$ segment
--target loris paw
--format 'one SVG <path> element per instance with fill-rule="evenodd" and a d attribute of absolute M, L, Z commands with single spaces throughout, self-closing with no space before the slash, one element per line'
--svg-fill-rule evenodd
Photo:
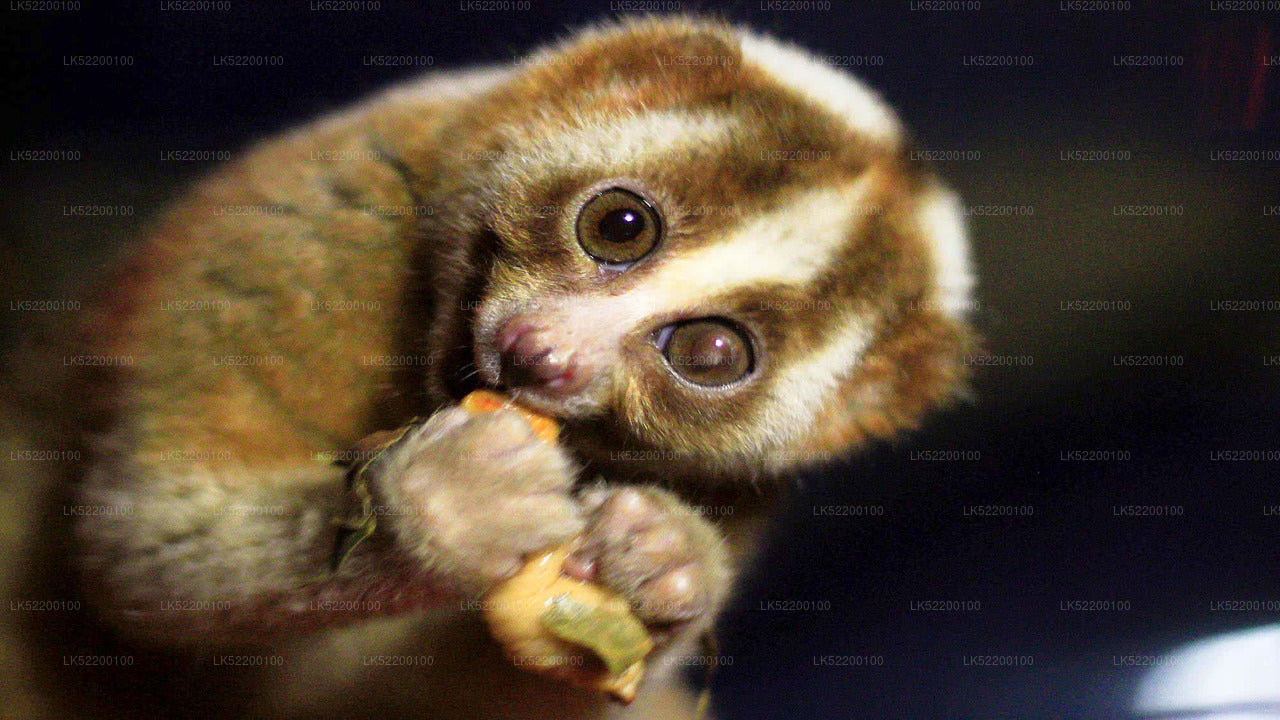
<path fill-rule="evenodd" d="M 636 615 L 659 631 L 678 632 L 692 625 L 701 626 L 715 613 L 728 587 L 728 558 L 718 531 L 673 495 L 655 488 L 615 488 L 601 487 L 584 492 L 582 500 L 590 513 L 583 541 L 566 566 L 571 574 L 603 584 L 628 599 Z"/>
<path fill-rule="evenodd" d="M 436 573 L 447 576 L 466 591 L 482 592 L 521 568 L 525 555 L 564 543 L 583 531 L 584 521 L 580 507 L 570 493 L 576 471 L 571 459 L 557 446 L 539 439 L 528 422 L 514 411 L 504 410 L 475 415 L 458 407 L 440 411 L 399 443 L 380 466 L 375 487 L 398 542 Z"/>

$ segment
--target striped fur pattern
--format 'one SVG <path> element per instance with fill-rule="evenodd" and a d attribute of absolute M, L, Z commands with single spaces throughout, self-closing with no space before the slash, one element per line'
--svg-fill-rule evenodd
<path fill-rule="evenodd" d="M 677 461 L 655 470 L 734 479 L 770 475 L 845 455 L 865 441 L 912 425 L 963 382 L 961 356 L 971 337 L 963 312 L 972 285 L 963 220 L 953 195 L 909 151 L 910 141 L 892 111 L 861 83 L 774 39 L 705 22 L 640 21 L 589 32 L 537 57 L 448 134 L 461 140 L 432 160 L 457 169 L 454 207 L 471 212 L 467 219 L 433 218 L 427 227 L 442 236 L 465 226 L 495 243 L 471 339 L 482 379 L 496 382 L 493 332 L 505 318 L 527 311 L 549 324 L 556 340 L 605 370 L 582 395 L 544 408 L 579 422 L 569 434 L 599 463 L 620 448 L 658 450 Z M 703 389 L 675 381 L 648 340 L 656 328 L 674 321 L 708 316 L 728 318 L 752 331 L 761 363 L 751 379 L 728 389 Z M 603 274 L 575 241 L 573 220 L 586 197 L 607 186 L 628 187 L 652 200 L 667 229 L 660 248 L 621 275 Z"/>

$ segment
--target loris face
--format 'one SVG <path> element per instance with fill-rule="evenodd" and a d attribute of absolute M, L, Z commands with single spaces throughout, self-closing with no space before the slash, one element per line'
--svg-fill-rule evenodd
<path fill-rule="evenodd" d="M 469 226 L 487 246 L 489 261 L 471 331 L 475 365 L 484 383 L 506 388 L 524 403 L 569 422 L 566 439 L 599 464 L 643 448 L 679 471 L 706 475 L 773 472 L 828 459 L 857 445 L 866 437 L 908 425 L 957 386 L 968 331 L 960 313 L 970 285 L 962 223 L 953 197 L 912 157 L 898 120 L 857 81 L 778 43 L 716 25 L 660 26 L 639 23 L 606 32 L 544 55 L 499 91 L 485 116 L 479 142 L 458 145 L 458 157 L 488 158 L 462 184 L 471 197 Z"/>

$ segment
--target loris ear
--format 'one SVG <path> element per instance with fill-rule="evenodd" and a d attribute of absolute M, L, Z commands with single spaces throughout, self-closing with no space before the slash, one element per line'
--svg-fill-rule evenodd
<path fill-rule="evenodd" d="M 840 458 L 874 438 L 887 438 L 902 430 L 915 427 L 929 411 L 948 402 L 964 390 L 969 373 L 964 358 L 975 350 L 976 336 L 966 323 L 935 310 L 913 310 L 884 331 L 867 350 L 853 373 L 841 383 L 824 404 L 802 446 L 806 456 Z"/>

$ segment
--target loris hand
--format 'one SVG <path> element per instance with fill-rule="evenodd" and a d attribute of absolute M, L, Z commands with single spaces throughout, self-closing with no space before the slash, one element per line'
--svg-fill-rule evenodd
<path fill-rule="evenodd" d="M 583 502 L 589 514 L 584 538 L 566 566 L 571 573 L 606 586 L 625 597 L 632 605 L 633 612 L 650 626 L 656 641 L 668 640 L 688 629 L 706 627 L 729 587 L 728 559 L 719 531 L 672 494 L 653 487 L 599 487 L 583 493 Z"/>
<path fill-rule="evenodd" d="M 561 544 L 584 531 L 584 514 L 570 493 L 576 472 L 571 460 L 560 448 L 539 438 L 527 420 L 515 411 L 504 409 L 477 415 L 458 407 L 439 412 L 397 444 L 380 463 L 373 487 L 384 521 L 405 549 L 426 564 L 429 569 L 471 592 L 482 592 L 519 570 L 527 554 Z"/>

